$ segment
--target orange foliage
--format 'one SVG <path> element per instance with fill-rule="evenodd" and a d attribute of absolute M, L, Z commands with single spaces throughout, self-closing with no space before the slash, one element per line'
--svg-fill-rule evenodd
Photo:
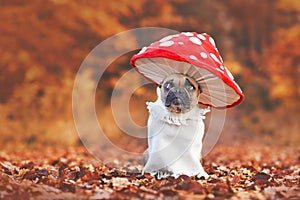
<path fill-rule="evenodd" d="M 255 0 L 244 2 L 238 0 L 218 1 L 177 0 L 173 1 L 145 0 L 132 2 L 128 0 L 110 1 L 86 1 L 60 0 L 42 1 L 37 0 L 27 1 L 12 0 L 10 1 L 1 1 L 0 12 L 1 35 L 0 48 L 0 123 L 1 147 L 8 146 L 13 147 L 17 144 L 42 146 L 53 145 L 77 145 L 78 139 L 72 119 L 72 96 L 73 82 L 77 71 L 84 58 L 95 46 L 108 37 L 128 29 L 145 26 L 153 26 L 166 27 L 181 31 L 207 32 L 215 38 L 227 66 L 231 70 L 244 91 L 246 98 L 245 102 L 234 111 L 230 112 L 238 128 L 233 131 L 247 132 L 260 137 L 284 136 L 287 131 L 292 137 L 285 137 L 285 141 L 299 142 L 298 129 L 300 93 L 299 89 L 300 25 L 300 5 L 298 1 L 275 0 Z M 110 108 L 109 96 L 119 77 L 130 69 L 128 62 L 132 54 L 128 54 L 114 62 L 107 70 L 97 91 L 97 107 L 102 109 L 97 113 L 99 118 L 105 120 L 106 128 L 116 139 L 121 133 L 113 121 Z M 136 91 L 130 104 L 133 118 L 141 125 L 145 124 L 147 113 L 144 102 L 153 98 L 153 89 L 144 87 Z M 114 49 L 131 48 L 135 38 L 129 38 L 125 41 L 121 41 Z M 92 70 L 86 77 L 87 81 L 92 81 Z"/>

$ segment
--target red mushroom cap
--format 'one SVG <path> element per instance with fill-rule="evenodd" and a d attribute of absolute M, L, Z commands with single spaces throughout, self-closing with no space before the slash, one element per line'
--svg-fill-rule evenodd
<path fill-rule="evenodd" d="M 185 74 L 195 79 L 202 87 L 203 91 L 199 97 L 198 101 L 202 104 L 212 106 L 218 108 L 225 108 L 232 107 L 241 103 L 244 97 L 241 90 L 235 81 L 229 70 L 224 66 L 223 61 L 216 47 L 214 40 L 207 33 L 199 34 L 192 32 L 183 32 L 183 33 L 167 36 L 156 42 L 152 43 L 149 47 L 145 47 L 137 54 L 131 58 L 130 63 L 137 71 L 149 80 L 156 84 L 160 84 L 168 76 L 175 73 L 180 73 Z"/>

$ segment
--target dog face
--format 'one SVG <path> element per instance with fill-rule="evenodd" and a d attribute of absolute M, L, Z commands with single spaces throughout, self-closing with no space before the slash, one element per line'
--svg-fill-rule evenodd
<path fill-rule="evenodd" d="M 161 85 L 161 99 L 168 111 L 179 114 L 180 113 L 185 113 L 189 111 L 193 108 L 198 104 L 198 98 L 201 92 L 202 92 L 201 87 L 194 79 L 185 75 L 181 74 L 173 74 L 169 76 L 165 78 L 165 79 Z"/>

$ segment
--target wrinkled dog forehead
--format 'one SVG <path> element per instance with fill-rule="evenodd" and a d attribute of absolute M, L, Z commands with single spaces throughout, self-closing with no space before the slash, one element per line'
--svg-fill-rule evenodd
<path fill-rule="evenodd" d="M 165 78 L 162 84 L 163 85 L 168 85 L 170 87 L 183 87 L 191 85 L 197 86 L 198 85 L 196 81 L 192 78 L 188 76 L 181 74 L 173 74 Z"/>

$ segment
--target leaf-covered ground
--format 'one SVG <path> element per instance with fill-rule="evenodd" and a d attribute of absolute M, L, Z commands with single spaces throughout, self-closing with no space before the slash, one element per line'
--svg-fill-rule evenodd
<path fill-rule="evenodd" d="M 206 181 L 195 177 L 181 176 L 177 179 L 171 178 L 158 180 L 147 174 L 141 175 L 142 161 L 131 158 L 116 158 L 114 162 L 104 165 L 95 159 L 81 147 L 75 149 L 38 151 L 34 152 L 10 153 L 0 152 L 0 199 L 120 199 L 166 199 L 170 198 L 175 199 L 291 199 L 300 199 L 300 156 L 299 149 L 288 147 L 269 147 L 251 144 L 243 144 L 239 146 L 225 146 L 219 145 L 207 156 L 203 160 L 204 167 L 210 176 Z"/>

